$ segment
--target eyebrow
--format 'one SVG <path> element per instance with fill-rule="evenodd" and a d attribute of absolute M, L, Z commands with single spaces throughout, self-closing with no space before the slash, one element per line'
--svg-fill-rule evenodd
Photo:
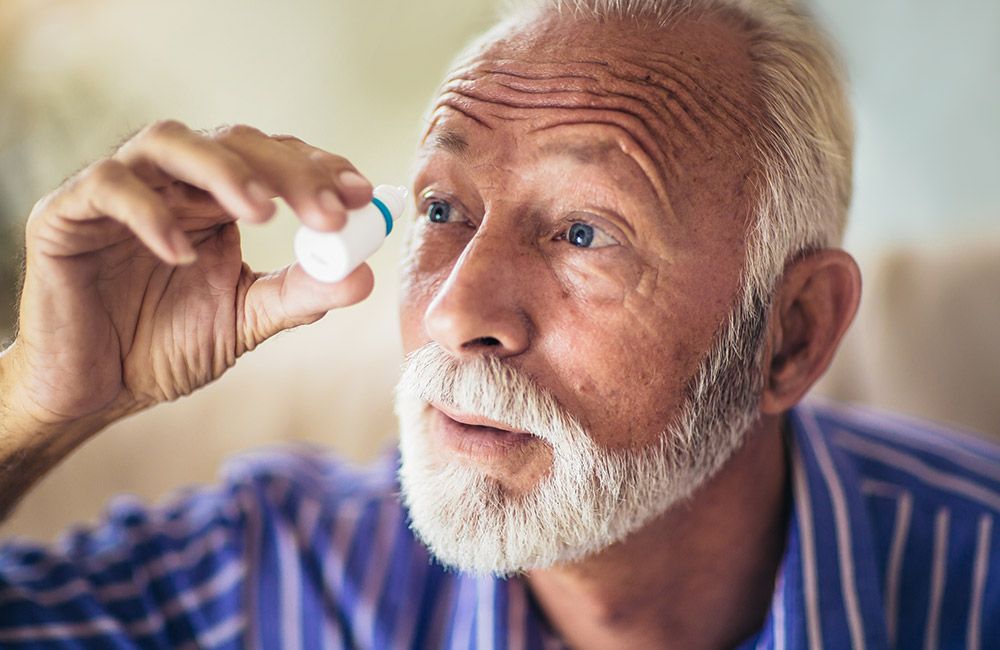
<path fill-rule="evenodd" d="M 434 132 L 431 137 L 433 147 L 437 148 L 461 157 L 465 157 L 468 153 L 469 149 L 469 142 L 459 133 L 450 129 L 442 128 Z"/>

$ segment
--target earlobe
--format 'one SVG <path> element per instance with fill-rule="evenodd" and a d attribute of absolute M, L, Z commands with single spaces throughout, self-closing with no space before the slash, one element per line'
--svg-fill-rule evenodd
<path fill-rule="evenodd" d="M 824 249 L 799 258 L 789 264 L 776 290 L 772 307 L 768 351 L 764 361 L 765 384 L 761 400 L 761 412 L 772 415 L 781 414 L 799 402 L 807 391 L 825 372 L 843 336 L 853 319 L 860 299 L 861 283 L 860 272 L 856 263 L 850 255 L 840 249 Z"/>

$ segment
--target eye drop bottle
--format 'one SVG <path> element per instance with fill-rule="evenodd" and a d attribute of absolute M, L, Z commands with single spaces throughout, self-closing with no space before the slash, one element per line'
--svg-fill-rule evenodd
<path fill-rule="evenodd" d="M 392 230 L 394 221 L 398 220 L 404 212 L 407 190 L 401 186 L 379 185 L 374 190 L 372 202 L 365 207 L 347 212 L 346 224 L 341 230 L 333 232 L 320 232 L 304 226 L 299 229 L 294 240 L 294 249 L 296 257 L 303 269 L 312 277 L 322 282 L 333 283 L 342 280 L 377 250 Z"/>

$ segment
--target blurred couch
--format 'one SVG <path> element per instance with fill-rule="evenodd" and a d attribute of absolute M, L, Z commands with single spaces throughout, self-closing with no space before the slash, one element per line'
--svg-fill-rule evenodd
<path fill-rule="evenodd" d="M 863 259 L 863 303 L 836 359 L 816 390 L 837 399 L 866 404 L 1000 438 L 1000 235 L 933 247 L 897 247 Z"/>
<path fill-rule="evenodd" d="M 220 381 L 179 402 L 163 405 L 119 423 L 85 445 L 41 482 L 0 529 L 0 537 L 17 534 L 47 539 L 71 522 L 95 518 L 109 497 L 129 492 L 147 499 L 158 499 L 178 486 L 211 481 L 224 457 L 243 449 L 292 440 L 305 440 L 333 447 L 349 458 L 366 461 L 392 444 L 395 423 L 391 410 L 391 395 L 401 354 L 397 344 L 371 345 L 371 341 L 396 341 L 392 293 L 383 293 L 356 308 L 329 315 L 320 323 L 281 335 L 242 360 Z M 868 404 L 988 434 L 1000 434 L 1000 237 L 933 249 L 899 248 L 866 258 L 863 306 L 834 364 L 815 391 L 834 398 Z M 363 345 L 350 346 L 330 344 L 364 331 Z"/>

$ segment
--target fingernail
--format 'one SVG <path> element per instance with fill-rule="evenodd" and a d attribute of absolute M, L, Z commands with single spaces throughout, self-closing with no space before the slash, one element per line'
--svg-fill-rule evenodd
<path fill-rule="evenodd" d="M 345 170 L 339 174 L 338 178 L 340 183 L 345 189 L 354 190 L 372 190 L 372 186 L 370 182 L 358 173 L 352 170 Z"/>
<path fill-rule="evenodd" d="M 171 245 L 178 259 L 178 263 L 184 265 L 189 264 L 195 261 L 197 256 L 190 242 L 185 234 L 179 231 L 173 231 L 170 235 Z"/>
<path fill-rule="evenodd" d="M 255 203 L 260 204 L 270 201 L 272 194 L 262 185 L 256 181 L 250 181 L 246 186 L 246 191 L 248 195 Z"/>
<path fill-rule="evenodd" d="M 318 198 L 320 205 L 328 214 L 335 215 L 339 215 L 343 213 L 345 209 L 342 203 L 335 193 L 332 190 L 326 189 L 321 191 Z"/>

